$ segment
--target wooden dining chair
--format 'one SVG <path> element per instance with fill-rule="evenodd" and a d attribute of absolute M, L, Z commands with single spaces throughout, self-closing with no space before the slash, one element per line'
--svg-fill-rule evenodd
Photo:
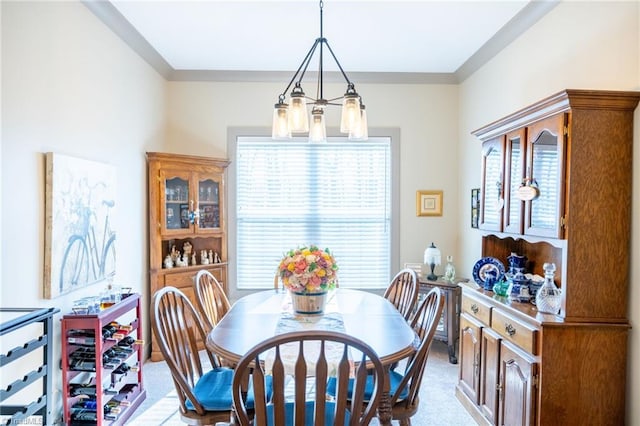
<path fill-rule="evenodd" d="M 398 272 L 392 280 L 389 286 L 384 293 L 384 297 L 390 301 L 403 316 L 408 322 L 415 309 L 418 297 L 418 289 L 419 285 L 417 273 L 413 269 L 405 268 Z"/>
<path fill-rule="evenodd" d="M 151 326 L 161 352 L 171 373 L 178 397 L 180 415 L 183 422 L 192 425 L 210 425 L 220 422 L 229 422 L 231 418 L 232 399 L 231 395 L 232 369 L 221 366 L 217 356 L 205 349 L 204 353 L 213 368 L 205 372 L 198 345 L 206 340 L 207 332 L 197 311 L 184 293 L 174 287 L 164 287 L 153 295 L 151 310 Z"/>
<path fill-rule="evenodd" d="M 244 355 L 237 365 L 233 381 L 233 401 L 236 421 L 238 425 L 283 426 L 368 425 L 376 412 L 382 393 L 383 366 L 375 351 L 361 340 L 343 333 L 323 330 L 308 330 L 281 334 L 270 338 L 256 345 Z M 252 424 L 247 411 L 244 391 L 246 384 L 244 378 L 250 369 L 253 374 L 249 381 L 253 388 L 255 396 L 255 417 Z M 333 399 L 326 400 L 328 376 L 333 376 L 338 387 Z M 368 377 L 372 393 L 368 402 L 364 403 L 363 396 Z M 348 400 L 355 401 L 363 410 L 349 411 Z M 266 384 L 272 383 L 273 394 L 268 396 Z M 285 391 L 290 388 L 293 395 L 288 399 Z M 311 350 L 309 345 L 316 345 L 317 351 Z M 270 362 L 264 361 L 269 357 Z"/>
<path fill-rule="evenodd" d="M 397 371 L 390 371 L 392 419 L 399 421 L 400 425 L 410 425 L 410 419 L 419 409 L 419 392 L 427 362 L 428 356 L 435 333 L 444 308 L 445 300 L 440 289 L 436 287 L 427 293 L 425 297 L 419 305 L 413 318 L 411 325 L 420 340 L 416 352 L 407 359 L 403 374 Z"/>
<path fill-rule="evenodd" d="M 274 288 L 276 291 L 279 290 L 280 278 L 280 276 L 278 272 L 276 272 L 274 278 L 274 282 L 273 284 Z"/>
<path fill-rule="evenodd" d="M 400 425 L 411 425 L 410 418 L 417 412 L 419 405 L 419 400 L 418 396 L 429 352 L 437 326 L 443 310 L 445 301 L 440 289 L 436 287 L 430 291 L 419 305 L 411 323 L 414 330 L 419 340 L 415 352 L 407 359 L 403 373 L 393 370 L 389 370 L 390 392 L 390 403 L 392 410 L 392 419 L 399 421 Z M 364 402 L 368 401 L 373 390 L 372 382 L 370 380 L 366 385 Z M 328 395 L 335 395 L 335 385 L 330 379 L 328 389 Z"/>
<path fill-rule="evenodd" d="M 207 270 L 200 270 L 196 275 L 194 282 L 195 298 L 197 307 L 208 330 L 211 331 L 230 309 L 230 303 L 222 287 L 213 274 Z"/>

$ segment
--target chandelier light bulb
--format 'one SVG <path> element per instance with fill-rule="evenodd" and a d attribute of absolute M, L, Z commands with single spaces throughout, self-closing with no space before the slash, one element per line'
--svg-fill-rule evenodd
<path fill-rule="evenodd" d="M 350 133 L 361 126 L 361 113 L 359 96 L 355 92 L 351 93 L 347 92 L 344 97 L 342 110 L 341 125 L 341 133 Z"/>
<path fill-rule="evenodd" d="M 311 128 L 309 134 L 309 142 L 316 143 L 322 143 L 326 142 L 326 128 L 324 115 L 324 111 L 320 108 L 313 108 L 311 115 Z"/>
<path fill-rule="evenodd" d="M 281 102 L 274 105 L 274 108 L 272 130 L 272 138 L 277 139 L 286 139 L 291 137 L 291 134 L 288 121 L 288 104 Z"/>
<path fill-rule="evenodd" d="M 289 103 L 289 126 L 292 133 L 308 132 L 309 130 L 308 115 L 305 95 L 300 86 L 298 84 L 291 92 Z"/>
<path fill-rule="evenodd" d="M 368 140 L 368 128 L 366 112 L 365 105 L 362 103 L 360 107 L 361 111 L 361 122 L 359 126 L 351 131 L 348 138 L 350 140 Z"/>

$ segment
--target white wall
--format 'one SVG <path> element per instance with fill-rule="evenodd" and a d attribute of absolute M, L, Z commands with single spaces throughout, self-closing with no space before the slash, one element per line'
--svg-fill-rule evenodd
<path fill-rule="evenodd" d="M 444 256 L 457 253 L 456 223 L 458 216 L 458 203 L 457 192 L 458 180 L 457 143 L 458 89 L 456 85 L 355 85 L 365 101 L 370 125 L 377 128 L 400 128 L 400 240 L 400 266 L 405 262 L 422 262 L 423 251 L 432 240 L 441 249 Z M 227 128 L 232 127 L 261 127 L 270 130 L 273 105 L 286 84 L 248 83 L 170 82 L 168 93 L 168 117 L 167 148 L 171 152 L 227 157 Z M 444 189 L 443 217 L 416 217 L 415 192 L 422 189 Z M 328 127 L 339 125 L 339 108 L 329 109 L 326 118 Z M 346 88 L 342 85 L 327 85 L 324 96 L 340 95 Z M 308 81 L 308 90 L 314 90 L 314 81 Z"/>
<path fill-rule="evenodd" d="M 112 164 L 117 168 L 118 185 L 117 192 L 117 282 L 129 284 L 138 292 L 148 293 L 146 173 L 145 150 L 161 150 L 165 129 L 165 81 L 79 2 L 2 2 L 2 104 L 1 199 L 2 206 L 0 306 L 5 307 L 60 307 L 63 313 L 69 312 L 73 300 L 102 289 L 102 283 L 52 300 L 43 299 L 43 287 L 45 170 L 44 153 L 50 151 Z M 54 334 L 55 356 L 59 360 L 59 329 L 56 325 Z M 10 347 L 3 338 L 3 350 Z"/>
<path fill-rule="evenodd" d="M 480 187 L 480 142 L 471 135 L 471 131 L 565 88 L 584 89 L 640 90 L 640 2 L 562 2 L 533 27 L 460 85 L 460 191 L 458 195 L 461 203 L 468 199 L 471 188 Z M 631 403 L 640 397 L 640 331 L 638 327 L 640 321 L 640 215 L 640 107 L 635 112 L 632 244 L 631 252 L 632 260 L 629 312 L 631 322 L 629 362 L 627 392 L 627 424 L 640 424 L 640 405 Z M 469 231 L 469 210 L 463 207 L 459 225 L 461 240 L 462 270 L 469 271 L 481 254 L 480 235 L 477 231 Z M 615 267 L 615 259 L 604 259 L 602 265 L 594 265 L 594 273 L 601 273 L 606 280 L 606 269 Z"/>

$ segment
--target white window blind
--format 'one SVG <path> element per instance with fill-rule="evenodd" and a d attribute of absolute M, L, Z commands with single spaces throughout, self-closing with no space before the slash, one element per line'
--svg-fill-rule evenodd
<path fill-rule="evenodd" d="M 340 287 L 385 288 L 390 280 L 391 220 L 391 180 L 390 137 L 371 137 L 367 142 L 352 142 L 344 138 L 330 138 L 327 144 L 308 144 L 306 137 L 283 142 L 264 137 L 238 137 L 236 147 L 236 277 L 237 289 L 246 289 L 272 287 L 277 266 L 285 251 L 303 245 L 314 244 L 332 251 L 339 266 L 339 283 Z"/>
<path fill-rule="evenodd" d="M 501 174 L 502 166 L 502 156 L 500 151 L 492 147 L 484 159 L 485 163 L 486 176 L 485 187 L 485 197 L 483 215 L 483 222 L 488 225 L 496 225 L 499 223 L 501 212 L 502 211 L 496 208 L 501 198 L 500 187 L 496 184 L 501 182 L 502 178 Z"/>
<path fill-rule="evenodd" d="M 558 145 L 557 138 L 548 132 L 543 132 L 542 136 L 533 144 L 533 172 L 532 176 L 535 180 L 539 189 L 539 197 L 532 201 L 531 210 L 531 225 L 538 228 L 551 229 L 555 229 L 557 225 L 558 194 L 556 186 L 558 179 Z"/>

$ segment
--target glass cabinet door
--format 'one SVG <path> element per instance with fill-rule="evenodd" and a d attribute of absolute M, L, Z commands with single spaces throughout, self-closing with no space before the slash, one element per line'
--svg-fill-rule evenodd
<path fill-rule="evenodd" d="M 502 211 L 504 206 L 503 191 L 503 168 L 504 138 L 500 137 L 483 143 L 482 152 L 482 171 L 481 194 L 479 226 L 480 229 L 502 232 L 502 221 L 503 216 Z"/>
<path fill-rule="evenodd" d="M 528 146 L 527 177 L 538 190 L 538 196 L 526 204 L 525 234 L 558 238 L 562 238 L 561 219 L 563 215 L 564 187 L 564 140 L 565 114 L 560 114 L 529 127 L 527 132 Z"/>
<path fill-rule="evenodd" d="M 522 129 L 506 135 L 505 183 L 506 187 L 504 191 L 505 198 L 504 219 L 504 232 L 523 234 L 523 223 L 524 203 L 518 195 L 518 190 L 523 183 L 525 172 L 525 148 L 526 144 L 525 135 L 525 130 Z"/>
<path fill-rule="evenodd" d="M 198 181 L 198 207 L 199 215 L 198 226 L 199 230 L 217 230 L 221 227 L 220 220 L 221 199 L 220 192 L 220 183 L 219 178 L 199 176 Z"/>
<path fill-rule="evenodd" d="M 190 185 L 189 174 L 185 173 L 175 173 L 167 172 L 161 174 L 161 183 L 160 187 L 161 193 L 161 199 L 164 201 L 160 215 L 162 219 L 162 231 L 167 234 L 176 233 L 182 233 L 191 227 L 190 213 L 192 210 L 192 197 Z"/>

